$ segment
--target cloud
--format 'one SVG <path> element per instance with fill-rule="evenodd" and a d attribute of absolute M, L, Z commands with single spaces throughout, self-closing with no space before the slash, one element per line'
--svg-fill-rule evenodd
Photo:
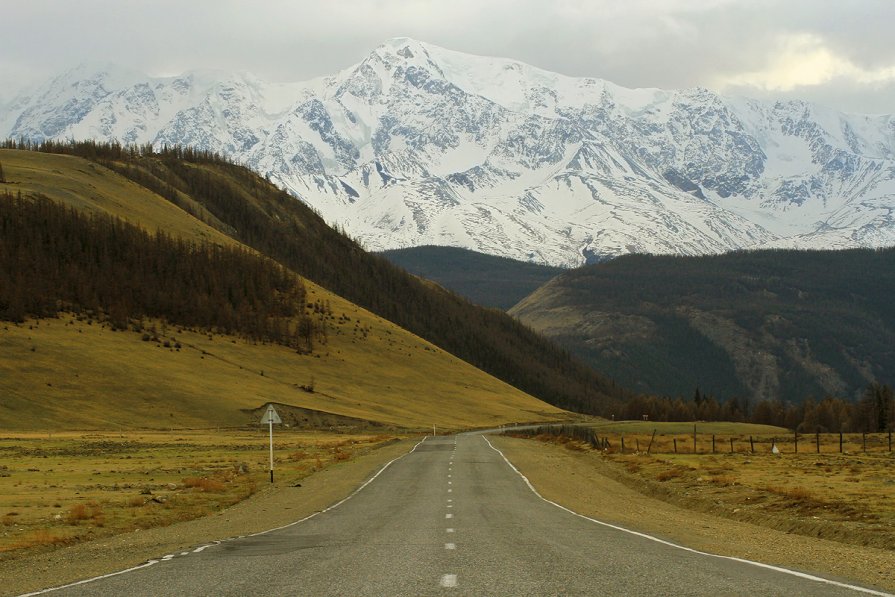
<path fill-rule="evenodd" d="M 358 62 L 379 43 L 391 37 L 409 36 L 458 51 L 513 58 L 568 75 L 601 77 L 627 87 L 685 88 L 699 85 L 748 95 L 789 94 L 803 90 L 814 97 L 843 98 L 845 110 L 865 110 L 895 98 L 890 92 L 895 53 L 890 31 L 895 18 L 895 3 L 890 0 L 854 0 L 834 3 L 815 0 L 574 0 L 452 0 L 446 3 L 433 0 L 290 0 L 155 0 L 151 2 L 30 0 L 6 5 L 0 27 L 5 49 L 0 55 L 0 78 L 15 81 L 48 77 L 83 61 L 113 61 L 157 75 L 206 68 L 251 71 L 266 79 L 297 81 L 330 74 Z"/>
<path fill-rule="evenodd" d="M 849 79 L 858 84 L 869 85 L 895 81 L 895 64 L 867 68 L 854 63 L 849 57 L 838 54 L 824 43 L 823 39 L 815 34 L 803 33 L 783 36 L 778 41 L 776 51 L 768 56 L 768 61 L 762 69 L 723 76 L 716 80 L 716 85 L 723 87 L 753 87 L 768 91 L 782 91 L 787 92 L 800 87 L 822 85 L 838 79 Z"/>

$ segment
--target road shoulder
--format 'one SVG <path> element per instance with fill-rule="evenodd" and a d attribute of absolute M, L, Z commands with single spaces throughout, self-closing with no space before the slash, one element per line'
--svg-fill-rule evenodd
<path fill-rule="evenodd" d="M 497 436 L 490 439 L 530 481 L 542 496 L 586 516 L 648 534 L 705 552 L 748 559 L 841 580 L 849 580 L 890 591 L 895 590 L 895 553 L 884 549 L 846 545 L 832 541 L 796 535 L 693 511 L 641 494 L 607 475 L 606 465 L 597 453 L 571 451 L 563 447 L 534 441 Z"/>
<path fill-rule="evenodd" d="M 378 449 L 347 462 L 336 464 L 301 480 L 301 487 L 295 487 L 295 482 L 285 479 L 232 507 L 210 516 L 165 527 L 133 532 L 79 544 L 45 553 L 0 562 L 1 595 L 14 595 L 69 583 L 125 569 L 168 554 L 178 554 L 201 545 L 237 536 L 252 534 L 291 523 L 323 509 L 348 496 L 387 462 L 409 452 L 417 440 L 405 440 Z"/>

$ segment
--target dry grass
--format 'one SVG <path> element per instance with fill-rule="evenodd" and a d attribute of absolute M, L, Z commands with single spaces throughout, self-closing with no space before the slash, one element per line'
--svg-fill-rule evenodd
<path fill-rule="evenodd" d="M 792 435 L 785 433 L 758 435 L 762 428 L 734 423 L 717 424 L 713 431 L 744 435 L 746 451 L 730 453 L 727 437 L 716 437 L 716 447 L 726 446 L 728 450 L 711 454 L 711 426 L 709 433 L 697 435 L 697 445 L 707 446 L 709 452 L 662 453 L 661 447 L 672 443 L 680 424 L 650 424 L 664 431 L 664 444 L 655 436 L 660 453 L 645 454 L 649 436 L 637 434 L 648 427 L 644 424 L 627 427 L 626 438 L 640 438 L 642 452 L 620 452 L 620 433 L 614 436 L 611 423 L 603 426 L 600 436 L 609 438 L 612 450 L 591 450 L 584 444 L 573 442 L 597 458 L 601 458 L 615 478 L 640 492 L 687 508 L 742 520 L 781 530 L 855 544 L 895 550 L 895 463 L 882 434 L 867 437 L 869 451 L 872 445 L 876 451 L 862 453 L 864 438 L 859 434 L 844 437 L 844 453 L 838 453 L 839 434 L 821 437 L 822 453 L 808 452 L 807 447 L 816 448 L 815 442 L 801 441 L 799 454 L 794 445 L 783 442 Z M 573 444 L 570 439 L 540 434 L 534 439 L 560 445 Z M 692 448 L 692 435 L 678 437 L 679 448 L 686 443 Z M 752 453 L 748 441 L 751 431 L 757 452 Z M 771 454 L 770 447 L 775 443 L 781 450 L 780 455 Z"/>
<path fill-rule="evenodd" d="M 239 502 L 268 484 L 268 438 L 265 430 L 253 431 L 204 432 L 188 431 L 164 432 L 33 434 L 8 434 L 0 438 L 0 450 L 10 476 L 0 478 L 0 511 L 3 531 L 0 535 L 0 551 L 17 556 L 31 551 L 134 530 L 156 527 L 203 516 Z M 293 483 L 314 471 L 335 465 L 394 441 L 394 437 L 380 434 L 347 436 L 313 432 L 280 432 L 275 435 L 275 463 L 277 479 Z"/>

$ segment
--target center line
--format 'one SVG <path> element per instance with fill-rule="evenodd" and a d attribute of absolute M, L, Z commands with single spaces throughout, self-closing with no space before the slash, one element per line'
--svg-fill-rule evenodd
<path fill-rule="evenodd" d="M 446 519 L 450 519 L 453 518 L 453 514 L 451 513 L 447 513 L 445 516 Z"/>
<path fill-rule="evenodd" d="M 442 577 L 440 582 L 441 586 L 446 588 L 453 587 L 457 586 L 457 574 L 446 574 L 442 576 Z"/>
<path fill-rule="evenodd" d="M 456 548 L 455 544 L 453 543 L 445 543 L 445 549 L 448 550 L 455 550 Z"/>
<path fill-rule="evenodd" d="M 446 528 L 446 532 L 449 533 L 454 533 L 454 528 Z"/>
<path fill-rule="evenodd" d="M 448 491 L 448 493 L 451 493 L 452 491 L 453 490 L 449 488 Z"/>

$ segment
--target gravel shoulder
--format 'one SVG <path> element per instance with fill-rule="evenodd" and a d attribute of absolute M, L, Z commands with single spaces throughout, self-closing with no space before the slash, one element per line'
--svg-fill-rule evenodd
<path fill-rule="evenodd" d="M 535 441 L 496 436 L 492 441 L 531 482 L 544 497 L 586 516 L 625 527 L 706 552 L 749 559 L 840 580 L 846 580 L 895 592 L 895 551 L 850 545 L 788 533 L 690 510 L 642 494 L 611 478 L 607 465 L 597 454 L 572 451 L 560 446 Z"/>
<path fill-rule="evenodd" d="M 333 465 L 301 480 L 301 487 L 295 487 L 296 481 L 285 477 L 246 500 L 214 515 L 165 527 L 133 532 L 29 556 L 0 561 L 0 595 L 15 595 L 61 585 L 125 569 L 168 554 L 179 553 L 203 544 L 278 527 L 300 519 L 329 506 L 347 496 L 389 461 L 407 453 L 418 440 L 404 440 L 381 448 L 346 462 Z"/>

